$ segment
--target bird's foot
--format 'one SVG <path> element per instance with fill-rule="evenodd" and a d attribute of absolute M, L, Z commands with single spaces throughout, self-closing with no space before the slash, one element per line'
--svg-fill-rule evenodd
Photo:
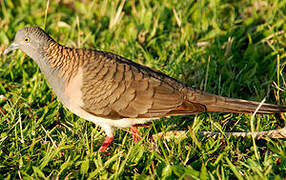
<path fill-rule="evenodd" d="M 133 137 L 134 142 L 137 142 L 141 140 L 141 136 L 138 130 L 138 127 L 148 127 L 152 124 L 150 123 L 146 124 L 138 124 L 134 125 L 130 128 L 132 137 Z"/>
<path fill-rule="evenodd" d="M 113 141 L 114 137 L 112 137 L 106 136 L 106 137 L 103 143 L 100 147 L 98 151 L 101 152 L 106 151 L 111 142 Z"/>
<path fill-rule="evenodd" d="M 131 127 L 130 127 L 132 138 L 133 136 L 133 141 L 136 142 L 140 141 L 141 140 L 141 136 L 138 130 L 137 126 L 133 126 Z"/>

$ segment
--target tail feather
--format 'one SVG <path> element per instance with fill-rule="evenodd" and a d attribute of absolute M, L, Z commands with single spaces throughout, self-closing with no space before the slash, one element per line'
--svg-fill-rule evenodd
<path fill-rule="evenodd" d="M 260 104 L 260 102 L 250 101 L 238 99 L 230 98 L 224 98 L 224 101 L 218 101 L 217 104 L 211 105 L 207 105 L 206 107 L 207 111 L 225 112 L 244 113 L 252 113 L 256 111 Z M 261 107 L 258 109 L 257 113 L 264 114 L 275 113 L 286 112 L 286 106 L 276 105 L 271 104 L 263 103 Z"/>
<path fill-rule="evenodd" d="M 196 103 L 200 103 L 206 107 L 206 111 L 222 112 L 243 113 L 254 113 L 259 106 L 260 102 L 251 101 L 239 99 L 223 97 L 221 96 L 210 94 L 199 91 L 198 91 L 191 89 L 188 94 L 187 99 L 188 101 Z M 279 113 L 286 112 L 286 106 L 263 103 L 261 107 L 258 109 L 257 113 L 264 114 Z"/>

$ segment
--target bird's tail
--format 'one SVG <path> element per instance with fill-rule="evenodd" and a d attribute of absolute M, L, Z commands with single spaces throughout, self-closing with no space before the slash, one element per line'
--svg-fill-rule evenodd
<path fill-rule="evenodd" d="M 260 102 L 251 101 L 239 99 L 223 97 L 221 96 L 210 94 L 204 92 L 191 89 L 188 89 L 187 98 L 188 101 L 200 104 L 205 106 L 206 111 L 222 112 L 243 113 L 254 113 L 259 106 Z M 258 109 L 257 113 L 264 114 L 277 113 L 286 112 L 286 106 L 280 105 L 275 105 L 271 104 L 263 103 L 259 109 Z"/>

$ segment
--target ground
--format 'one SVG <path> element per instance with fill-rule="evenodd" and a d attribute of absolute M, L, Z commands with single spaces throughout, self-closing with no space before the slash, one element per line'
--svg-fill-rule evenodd
<path fill-rule="evenodd" d="M 199 135 L 197 131 L 214 131 L 218 132 L 237 131 L 261 131 L 284 128 L 285 123 L 284 117 L 277 115 L 257 115 L 252 119 L 252 114 L 204 113 L 198 115 L 171 117 L 154 121 L 151 126 L 139 129 L 143 137 L 141 142 L 134 143 L 128 129 L 116 130 L 114 142 L 105 154 L 96 152 L 106 135 L 99 127 L 72 114 L 59 102 L 35 63 L 22 52 L 18 50 L 6 56 L 1 55 L 0 68 L 0 105 L 1 109 L 0 130 L 0 179 L 26 178 L 75 179 L 97 178 L 102 179 L 159 179 L 163 178 L 172 179 L 269 179 L 286 177 L 286 141 L 282 139 L 272 139 L 267 136 L 259 139 L 223 136 L 209 137 Z M 163 72 L 194 88 L 225 96 L 261 101 L 266 97 L 266 102 L 276 104 L 285 104 L 286 95 L 285 91 L 286 39 L 286 2 L 277 0 L 242 0 L 238 1 L 232 0 L 171 1 L 166 0 L 92 1 L 84 0 L 80 1 L 64 0 L 47 1 L 25 0 L 20 1 L 0 0 L 0 48 L 1 52 L 11 43 L 17 30 L 26 26 L 38 26 L 43 28 L 55 39 L 68 47 L 89 48 L 113 52 Z M 176 138 L 167 138 L 166 132 Z M 186 132 L 181 136 L 177 136 L 182 130 Z"/>

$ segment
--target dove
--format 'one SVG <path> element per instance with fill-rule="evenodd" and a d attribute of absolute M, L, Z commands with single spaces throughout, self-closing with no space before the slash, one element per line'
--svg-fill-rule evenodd
<path fill-rule="evenodd" d="M 65 107 L 78 116 L 84 119 L 92 122 L 101 127 L 106 132 L 106 138 L 98 151 L 106 151 L 114 138 L 114 128 L 131 128 L 132 135 L 134 140 L 138 141 L 140 137 L 137 127 L 159 118 L 177 115 L 189 115 L 196 114 L 207 111 L 219 112 L 242 113 L 254 113 L 260 103 L 253 101 L 224 97 L 193 89 L 173 78 L 156 70 L 150 68 L 136 63 L 128 59 L 109 52 L 100 51 L 89 49 L 71 48 L 61 45 L 54 40 L 42 29 L 38 27 L 26 27 L 17 31 L 13 42 L 8 48 L 4 50 L 4 54 L 16 49 L 20 49 L 35 61 L 43 74 L 52 88 L 58 99 Z M 269 104 L 264 103 L 259 109 L 257 113 L 281 113 L 286 111 L 286 106 Z"/>

